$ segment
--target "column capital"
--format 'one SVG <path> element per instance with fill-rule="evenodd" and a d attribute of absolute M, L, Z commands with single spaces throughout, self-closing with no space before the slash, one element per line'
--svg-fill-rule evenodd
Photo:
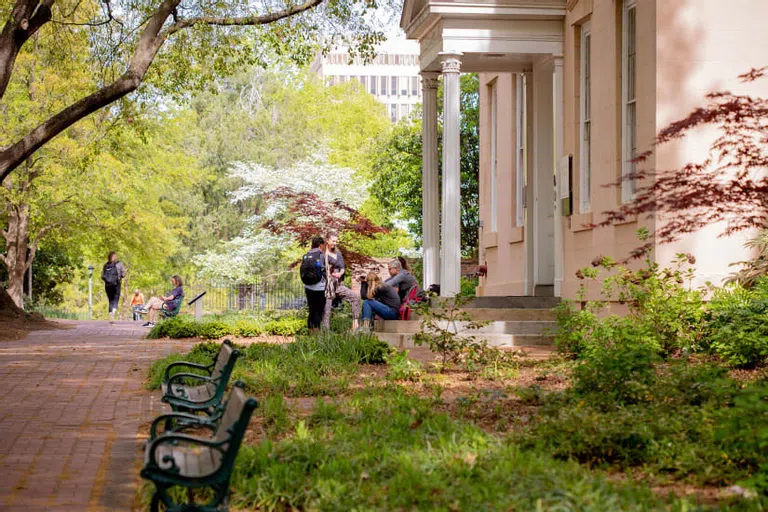
<path fill-rule="evenodd" d="M 425 71 L 420 73 L 422 80 L 422 89 L 432 89 L 437 90 L 439 82 L 440 73 L 436 72 L 427 72 Z"/>
<path fill-rule="evenodd" d="M 439 55 L 441 60 L 442 68 L 442 73 L 460 73 L 461 67 L 461 58 L 464 55 L 460 52 L 440 52 Z"/>

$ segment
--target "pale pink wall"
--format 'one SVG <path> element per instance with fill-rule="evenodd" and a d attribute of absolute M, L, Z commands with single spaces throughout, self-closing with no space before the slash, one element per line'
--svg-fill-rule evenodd
<path fill-rule="evenodd" d="M 635 220 L 619 225 L 597 229 L 586 229 L 583 225 L 599 221 L 601 212 L 615 208 L 620 203 L 621 195 L 619 189 L 605 186 L 616 182 L 621 175 L 621 27 L 620 23 L 621 3 L 614 0 L 580 0 L 573 10 L 567 13 L 565 22 L 564 91 L 565 103 L 565 153 L 574 155 L 573 202 L 575 214 L 565 220 L 563 237 L 565 254 L 563 296 L 573 298 L 579 285 L 575 276 L 576 270 L 589 265 L 597 256 L 610 256 L 617 259 L 624 257 L 637 245 L 636 230 L 641 227 L 653 228 L 653 223 L 646 220 Z M 638 0 L 637 22 L 638 38 L 638 143 L 640 150 L 649 149 L 655 133 L 655 72 L 655 38 L 654 33 L 655 5 L 653 0 Z M 580 80 L 580 48 L 581 24 L 591 19 L 592 41 L 592 167 L 591 206 L 589 212 L 580 212 L 579 168 L 580 164 L 580 134 L 579 130 L 580 108 L 579 88 Z M 590 298 L 597 298 L 598 288 L 590 290 Z"/>
<path fill-rule="evenodd" d="M 563 231 L 564 263 L 562 296 L 574 298 L 579 283 L 573 274 L 598 256 L 605 255 L 621 259 L 637 246 L 636 229 L 643 227 L 654 230 L 654 220 L 640 219 L 601 229 L 584 229 L 582 225 L 601 220 L 600 212 L 617 208 L 621 199 L 620 190 L 602 186 L 615 182 L 621 174 L 621 2 L 617 0 L 579 0 L 566 14 L 564 56 L 564 151 L 574 156 L 574 214 L 565 220 Z M 739 83 L 737 76 L 751 68 L 768 65 L 768 32 L 764 22 L 768 19 L 768 0 L 729 0 L 725 9 L 723 0 L 637 0 L 638 70 L 638 144 L 640 152 L 651 149 L 657 131 L 705 102 L 706 92 L 725 89 L 768 96 L 768 80 L 749 85 Z M 514 226 L 514 85 L 511 75 L 481 74 L 481 216 L 486 226 L 486 255 L 489 265 L 489 275 L 478 291 L 486 295 L 515 295 L 524 293 L 525 260 L 522 243 L 510 244 L 509 239 L 525 239 L 525 233 Z M 665 266 L 678 252 L 691 252 L 696 256 L 699 282 L 707 280 L 718 282 L 731 271 L 727 264 L 749 257 L 741 247 L 744 236 L 718 240 L 719 226 L 713 226 L 674 244 L 658 246 L 655 251 L 655 259 Z M 589 18 L 592 24 L 592 134 L 592 183 L 590 212 L 579 212 L 579 122 L 580 25 Z M 490 132 L 490 114 L 486 83 L 499 76 L 499 184 L 499 203 L 509 205 L 499 217 L 499 233 L 489 238 Z M 682 141 L 663 146 L 643 166 L 660 169 L 674 168 L 705 157 L 714 132 L 702 130 Z M 600 291 L 594 286 L 592 298 Z"/>
<path fill-rule="evenodd" d="M 666 0 L 656 0 L 658 12 L 656 25 L 657 35 L 657 73 L 656 92 L 658 100 L 656 120 L 658 130 L 689 114 L 693 109 L 706 103 L 705 95 L 709 92 L 726 90 L 768 97 L 768 81 L 763 80 L 750 84 L 741 84 L 737 77 L 752 68 L 768 65 L 768 31 L 765 24 L 768 19 L 768 2 L 764 0 L 680 0 L 673 2 Z M 657 261 L 666 265 L 678 252 L 691 252 L 697 257 L 698 285 L 708 281 L 718 284 L 735 269 L 728 267 L 728 263 L 746 259 L 750 256 L 741 246 L 749 233 L 727 238 L 717 238 L 724 225 L 715 225 L 688 236 L 676 244 L 657 247 Z M 708 153 L 709 145 L 717 135 L 717 130 L 707 129 L 697 131 L 686 139 L 659 147 L 657 162 L 660 169 L 678 168 L 686 163 L 704 159 Z"/>
<path fill-rule="evenodd" d="M 478 289 L 478 295 L 524 295 L 525 256 L 523 241 L 523 228 L 515 225 L 515 185 L 517 172 L 515 155 L 516 125 L 516 90 L 515 75 L 508 73 L 480 73 L 480 144 L 481 148 L 480 165 L 480 217 L 484 224 L 483 237 L 481 241 L 485 254 L 485 260 L 488 264 L 488 277 L 482 280 Z M 491 96 L 489 87 L 493 82 L 497 90 L 497 202 L 497 228 L 494 233 L 491 228 Z"/>

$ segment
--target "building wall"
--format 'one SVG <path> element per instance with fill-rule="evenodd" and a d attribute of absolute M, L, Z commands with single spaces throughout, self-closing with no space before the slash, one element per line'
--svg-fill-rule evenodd
<path fill-rule="evenodd" d="M 621 90 L 622 2 L 617 0 L 570 0 L 564 26 L 564 152 L 573 156 L 573 214 L 563 220 L 564 278 L 562 296 L 574 298 L 579 285 L 574 273 L 600 255 L 621 259 L 640 244 L 636 237 L 637 228 L 655 229 L 654 220 L 632 219 L 614 226 L 592 229 L 585 226 L 601 219 L 601 213 L 621 205 L 621 189 L 608 186 L 622 177 L 622 99 Z M 763 26 L 768 16 L 768 3 L 763 0 L 733 0 L 724 10 L 722 0 L 637 0 L 637 152 L 651 150 L 657 131 L 688 114 L 693 108 L 706 102 L 705 94 L 719 89 L 768 96 L 768 84 L 764 81 L 747 85 L 738 83 L 737 75 L 768 63 L 764 49 L 768 46 L 768 33 Z M 512 222 L 514 214 L 500 214 L 497 233 L 490 232 L 490 121 L 488 84 L 495 79 L 500 87 L 498 95 L 499 174 L 498 203 L 502 209 L 513 208 L 515 170 L 515 75 L 483 73 L 481 77 L 481 218 L 484 224 L 483 246 L 488 267 L 488 278 L 481 280 L 480 295 L 524 295 L 525 261 L 523 245 L 531 244 L 531 236 Z M 731 270 L 727 264 L 749 257 L 741 247 L 745 236 L 717 239 L 723 226 L 712 226 L 672 244 L 655 247 L 654 259 L 667 266 L 678 252 L 691 252 L 697 257 L 698 285 L 708 280 L 718 284 Z M 590 208 L 583 211 L 580 206 L 580 132 L 581 30 L 586 21 L 591 23 L 592 43 L 592 150 L 592 179 Z M 672 169 L 705 158 L 716 131 L 699 129 L 693 137 L 660 147 L 641 168 Z M 530 201 L 525 215 L 532 214 Z M 596 287 L 591 296 L 596 297 L 599 291 Z"/>
<path fill-rule="evenodd" d="M 564 260 L 564 279 L 562 293 L 563 297 L 574 297 L 580 284 L 574 273 L 579 269 L 589 265 L 598 256 L 609 256 L 619 260 L 640 244 L 635 233 L 640 227 L 654 230 L 654 222 L 643 219 L 631 219 L 619 225 L 590 230 L 586 226 L 601 219 L 600 212 L 616 208 L 621 202 L 621 192 L 619 188 L 607 186 L 621 179 L 622 167 L 622 87 L 621 83 L 622 41 L 622 2 L 614 0 L 579 0 L 572 10 L 567 13 L 565 23 L 564 71 L 565 124 L 564 131 L 564 152 L 573 155 L 573 214 L 565 219 L 563 228 Z M 637 135 L 638 153 L 650 149 L 656 132 L 655 105 L 656 79 L 655 66 L 656 56 L 655 27 L 656 9 L 655 0 L 637 0 Z M 586 211 L 581 210 L 580 170 L 581 164 L 580 146 L 581 80 L 581 29 L 587 21 L 591 23 L 592 43 L 591 88 L 592 108 L 591 118 L 592 130 L 590 208 Z M 646 164 L 654 166 L 653 156 Z M 600 291 L 595 287 L 591 292 L 595 295 Z"/>
<path fill-rule="evenodd" d="M 480 165 L 481 169 L 480 184 L 480 217 L 483 223 L 483 232 L 481 241 L 483 261 L 488 264 L 488 277 L 482 279 L 478 291 L 479 295 L 525 295 L 525 247 L 523 241 L 523 227 L 516 224 L 516 204 L 515 183 L 519 172 L 514 144 L 509 143 L 517 139 L 516 114 L 517 93 L 515 75 L 510 73 L 481 73 L 479 77 L 480 97 Z M 491 174 L 492 136 L 491 120 L 493 88 L 496 88 L 497 112 L 496 116 L 497 158 L 496 200 L 498 205 L 495 231 L 493 230 L 491 208 L 493 191 Z"/>
<path fill-rule="evenodd" d="M 377 55 L 372 63 L 364 63 L 360 58 L 352 59 L 344 48 L 336 48 L 327 55 L 318 55 L 310 67 L 310 71 L 322 78 L 330 85 L 351 81 L 361 82 L 365 89 L 386 105 L 388 115 L 394 123 L 409 115 L 421 101 L 421 84 L 419 72 L 418 42 L 395 39 L 383 43 L 377 50 Z"/>
<path fill-rule="evenodd" d="M 658 16 L 656 22 L 657 43 L 656 120 L 657 128 L 662 129 L 670 123 L 687 115 L 695 108 L 706 103 L 705 95 L 709 92 L 725 90 L 768 98 L 768 81 L 761 80 L 751 84 L 742 84 L 737 77 L 753 68 L 764 67 L 768 62 L 768 33 L 764 24 L 768 16 L 768 2 L 761 0 L 731 0 L 726 3 L 718 0 L 681 0 L 674 2 L 656 0 Z M 726 262 L 746 260 L 751 256 L 743 247 L 743 243 L 751 234 L 746 233 L 726 238 L 718 238 L 725 225 L 713 225 L 686 237 L 675 245 L 657 247 L 658 260 L 662 264 L 669 262 L 679 252 L 691 252 L 697 258 L 698 284 L 708 281 L 718 283 L 735 269 L 727 267 Z M 703 159 L 718 132 L 710 129 L 696 131 L 695 136 L 660 147 L 657 160 L 659 168 L 678 168 L 688 162 Z"/>

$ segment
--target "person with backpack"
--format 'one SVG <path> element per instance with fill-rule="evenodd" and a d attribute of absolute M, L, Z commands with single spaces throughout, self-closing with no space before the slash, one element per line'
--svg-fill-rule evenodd
<path fill-rule="evenodd" d="M 103 268 L 101 277 L 105 284 L 105 289 L 109 304 L 109 309 L 110 323 L 114 322 L 119 303 L 122 281 L 126 274 L 125 266 L 118 259 L 116 252 L 112 251 L 108 254 L 108 259 Z"/>
<path fill-rule="evenodd" d="M 304 284 L 308 308 L 309 312 L 308 317 L 308 327 L 311 333 L 316 332 L 321 327 L 326 301 L 326 243 L 323 237 L 316 236 L 312 240 L 311 245 L 311 249 L 303 256 L 300 268 L 300 275 L 301 279 Z"/>

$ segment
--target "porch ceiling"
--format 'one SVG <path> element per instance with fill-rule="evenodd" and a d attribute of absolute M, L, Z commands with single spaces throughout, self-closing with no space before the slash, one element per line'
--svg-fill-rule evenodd
<path fill-rule="evenodd" d="M 462 52 L 462 72 L 513 72 L 530 70 L 535 59 L 542 56 L 552 55 L 561 56 L 563 51 L 565 5 L 567 0 L 486 0 L 462 1 L 406 0 L 400 24 L 409 39 L 419 39 L 421 68 L 425 71 L 440 71 L 440 52 Z"/>

